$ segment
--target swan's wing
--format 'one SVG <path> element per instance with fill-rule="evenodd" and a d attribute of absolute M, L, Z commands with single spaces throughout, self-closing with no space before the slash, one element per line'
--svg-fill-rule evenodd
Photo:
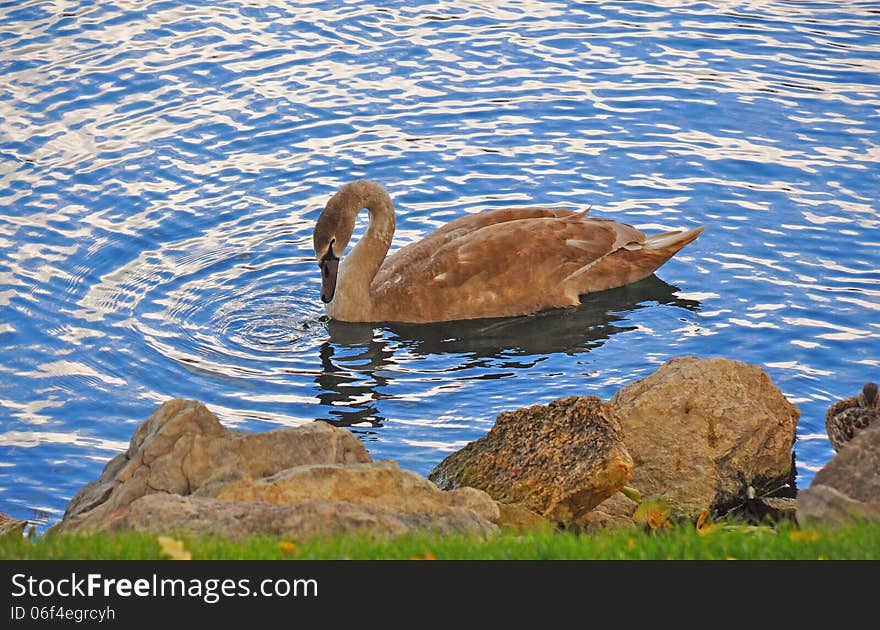
<path fill-rule="evenodd" d="M 465 215 L 457 218 L 445 224 L 421 240 L 407 245 L 388 256 L 374 279 L 373 284 L 381 284 L 389 278 L 392 270 L 399 269 L 401 265 L 410 265 L 412 261 L 426 260 L 453 242 L 468 238 L 471 234 L 488 227 L 525 219 L 548 218 L 560 219 L 586 216 L 587 211 L 578 213 L 564 208 L 506 208 Z"/>
<path fill-rule="evenodd" d="M 622 247 L 644 242 L 645 236 L 633 227 L 613 221 L 587 218 L 572 214 L 561 218 L 547 216 L 498 222 L 477 229 L 445 242 L 432 251 L 414 247 L 403 248 L 383 266 L 381 279 L 378 275 L 372 286 L 373 291 L 410 294 L 415 299 L 420 295 L 447 296 L 450 300 L 477 298 L 486 300 L 497 294 L 499 302 L 515 301 L 514 295 L 539 296 L 544 292 L 569 293 L 564 284 L 568 277 Z M 576 292 L 569 300 L 577 304 Z"/>
<path fill-rule="evenodd" d="M 468 237 L 451 242 L 433 254 L 430 266 L 434 272 L 434 283 L 447 287 L 460 286 L 478 278 L 483 283 L 489 278 L 497 278 L 500 285 L 514 284 L 534 288 L 563 282 L 567 277 L 624 246 L 644 241 L 644 235 L 631 226 L 612 221 L 574 216 L 560 219 L 546 217 L 507 222 L 480 229 Z"/>

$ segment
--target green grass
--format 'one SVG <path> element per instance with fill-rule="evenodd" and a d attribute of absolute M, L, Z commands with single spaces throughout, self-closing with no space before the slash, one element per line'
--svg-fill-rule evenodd
<path fill-rule="evenodd" d="M 800 529 L 788 522 L 772 526 L 719 525 L 709 533 L 700 533 L 692 526 L 681 525 L 656 532 L 611 532 L 590 536 L 561 532 L 520 535 L 502 534 L 488 541 L 464 537 L 407 536 L 394 539 L 380 540 L 348 535 L 323 540 L 289 541 L 261 537 L 240 541 L 180 536 L 184 548 L 195 559 L 527 559 L 744 559 L 801 560 L 880 559 L 880 523 L 821 529 Z M 161 559 L 165 557 L 156 536 L 133 533 L 86 536 L 50 534 L 34 540 L 15 537 L 0 538 L 0 559 Z"/>

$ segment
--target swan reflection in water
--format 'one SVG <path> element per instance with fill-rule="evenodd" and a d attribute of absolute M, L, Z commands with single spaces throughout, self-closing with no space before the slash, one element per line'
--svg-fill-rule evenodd
<path fill-rule="evenodd" d="M 478 370 L 481 378 L 500 378 L 513 375 L 515 371 L 530 368 L 551 354 L 580 355 L 600 346 L 613 335 L 636 329 L 636 325 L 626 323 L 632 312 L 658 304 L 676 306 L 696 313 L 701 303 L 677 296 L 678 289 L 653 275 L 641 281 L 622 287 L 583 296 L 579 307 L 549 310 L 526 316 L 497 319 L 467 320 L 427 324 L 367 323 L 349 323 L 330 320 L 326 325 L 330 338 L 319 347 L 322 370 L 316 380 L 319 390 L 318 396 L 327 415 L 317 418 L 339 426 L 380 427 L 385 419 L 378 410 L 377 401 L 393 397 L 386 393 L 389 384 L 404 372 L 432 372 L 431 356 L 443 355 L 444 365 L 443 373 L 455 380 L 455 372 Z M 413 363 L 425 363 L 424 369 L 413 369 Z"/>

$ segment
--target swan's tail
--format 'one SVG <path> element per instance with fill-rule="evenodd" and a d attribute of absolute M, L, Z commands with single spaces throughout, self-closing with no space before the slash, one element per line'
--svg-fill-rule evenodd
<path fill-rule="evenodd" d="M 668 252 L 669 258 L 686 245 L 695 240 L 705 227 L 701 227 L 687 231 L 683 230 L 679 230 L 648 236 L 645 241 L 642 247 L 649 250 L 653 250 L 657 252 Z"/>
<path fill-rule="evenodd" d="M 585 266 L 565 279 L 566 293 L 574 299 L 578 295 L 619 287 L 648 277 L 686 245 L 696 239 L 704 228 L 700 227 L 689 231 L 673 231 L 646 237 L 644 243 L 633 242 Z"/>

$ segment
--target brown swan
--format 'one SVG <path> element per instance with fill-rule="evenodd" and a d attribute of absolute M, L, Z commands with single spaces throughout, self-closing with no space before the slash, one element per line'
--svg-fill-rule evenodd
<path fill-rule="evenodd" d="M 612 220 L 594 218 L 566 209 L 532 208 L 499 209 L 466 215 L 449 222 L 420 241 L 409 244 L 386 257 L 395 229 L 395 213 L 391 198 L 379 183 L 365 179 L 347 184 L 332 196 L 319 216 L 313 234 L 314 251 L 322 274 L 321 297 L 328 315 L 337 320 L 355 322 L 405 322 L 418 323 L 524 315 L 545 309 L 578 305 L 580 295 L 626 285 L 647 277 L 699 234 L 703 228 L 647 236 L 632 226 Z M 366 207 L 370 219 L 365 232 L 346 257 L 340 260 L 353 233 L 356 215 Z"/>

